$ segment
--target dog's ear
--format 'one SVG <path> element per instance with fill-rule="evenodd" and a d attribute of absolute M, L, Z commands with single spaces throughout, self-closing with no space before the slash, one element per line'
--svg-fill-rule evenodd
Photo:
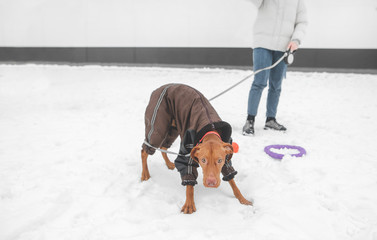
<path fill-rule="evenodd" d="M 191 151 L 190 156 L 194 161 L 196 161 L 198 164 L 199 162 L 198 156 L 197 156 L 200 149 L 200 146 L 198 146 L 194 147 Z"/>
<path fill-rule="evenodd" d="M 224 143 L 224 145 L 223 145 L 226 155 L 226 161 L 228 161 L 232 158 L 233 154 L 233 147 L 232 145 L 228 143 Z"/>

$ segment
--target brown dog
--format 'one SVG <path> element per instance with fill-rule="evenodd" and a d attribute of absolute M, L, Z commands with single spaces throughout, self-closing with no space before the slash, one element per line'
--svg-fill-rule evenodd
<path fill-rule="evenodd" d="M 164 151 L 162 155 L 168 168 L 171 169 L 177 168 L 181 175 L 182 181 L 182 185 L 186 186 L 186 201 L 181 211 L 190 214 L 196 211 L 194 200 L 194 187 L 198 174 L 196 168 L 200 165 L 203 171 L 203 185 L 206 187 L 216 188 L 221 184 L 220 172 L 224 175 L 223 180 L 229 181 L 231 187 L 236 198 L 243 204 L 248 205 L 252 205 L 252 203 L 244 198 L 234 181 L 234 176 L 238 173 L 232 168 L 231 160 L 233 153 L 233 148 L 231 144 L 231 128 L 229 124 L 221 120 L 207 99 L 197 90 L 185 85 L 179 84 L 168 84 L 157 89 L 153 92 L 145 114 L 145 140 L 143 145 L 141 154 L 142 160 L 142 173 L 141 180 L 146 182 L 150 177 L 147 162 L 148 155 L 154 154 L 155 150 L 159 148 L 164 150 L 168 149 L 177 137 L 181 136 L 181 144 L 180 153 L 174 164 L 168 159 L 167 155 Z"/>

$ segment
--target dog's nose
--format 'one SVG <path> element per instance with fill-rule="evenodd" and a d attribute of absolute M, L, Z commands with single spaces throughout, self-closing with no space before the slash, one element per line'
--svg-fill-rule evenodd
<path fill-rule="evenodd" d="M 216 178 L 212 177 L 208 177 L 206 180 L 206 185 L 209 187 L 215 187 L 217 185 L 217 181 Z"/>

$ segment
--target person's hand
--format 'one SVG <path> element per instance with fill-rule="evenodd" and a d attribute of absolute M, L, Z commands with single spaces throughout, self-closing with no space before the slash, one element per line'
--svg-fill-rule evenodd
<path fill-rule="evenodd" d="M 288 50 L 290 50 L 290 52 L 296 51 L 297 50 L 299 46 L 298 46 L 297 42 L 293 41 L 292 41 L 288 44 L 287 49 Z"/>

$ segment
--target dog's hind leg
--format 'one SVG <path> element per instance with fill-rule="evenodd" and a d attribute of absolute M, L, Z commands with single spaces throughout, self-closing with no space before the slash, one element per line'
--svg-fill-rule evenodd
<path fill-rule="evenodd" d="M 147 161 L 148 155 L 146 151 L 142 150 L 141 152 L 142 164 L 142 172 L 141 181 L 146 181 L 150 178 L 150 174 L 148 168 Z"/>
<path fill-rule="evenodd" d="M 175 164 L 170 161 L 167 155 L 167 153 L 162 152 L 163 159 L 164 159 L 166 164 L 168 168 L 168 169 L 173 170 L 175 168 Z M 163 150 L 167 150 L 168 149 L 164 147 L 160 148 Z"/>

